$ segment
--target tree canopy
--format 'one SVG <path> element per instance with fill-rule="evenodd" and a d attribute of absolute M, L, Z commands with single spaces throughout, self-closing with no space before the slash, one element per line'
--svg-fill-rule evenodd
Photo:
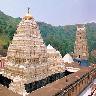
<path fill-rule="evenodd" d="M 66 53 L 70 53 L 74 51 L 75 36 L 76 32 L 76 25 L 72 25 L 60 26 L 53 26 L 50 24 L 49 24 L 42 22 L 37 22 L 40 28 L 40 31 L 44 41 L 46 45 L 50 44 L 55 48 L 61 52 L 61 53 L 63 57 Z M 5 49 L 7 50 L 8 47 L 11 40 L 12 40 L 13 36 L 16 31 L 17 26 L 19 23 L 21 19 L 22 18 L 14 18 L 10 16 L 6 15 L 2 12 L 0 10 L 0 50 L 4 50 Z M 88 42 L 89 52 L 90 52 L 95 49 L 96 49 L 96 23 L 92 22 L 93 23 L 88 23 L 87 22 L 86 27 Z"/>

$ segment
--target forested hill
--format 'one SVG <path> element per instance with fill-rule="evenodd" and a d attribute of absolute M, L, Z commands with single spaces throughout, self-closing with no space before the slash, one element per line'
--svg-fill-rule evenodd
<path fill-rule="evenodd" d="M 54 47 L 61 52 L 62 56 L 63 55 L 66 53 L 73 52 L 74 47 L 75 37 L 76 27 L 74 25 L 60 26 L 52 26 L 52 25 L 41 22 L 38 22 L 38 24 L 39 24 L 42 36 L 46 44 L 46 45 L 50 44 Z"/>
<path fill-rule="evenodd" d="M 19 18 L 17 19 L 18 18 L 13 18 L 10 16 L 5 15 L 4 13 L 0 11 L 0 47 L 2 47 L 3 45 L 3 47 L 7 45 L 10 40 L 11 40 L 16 29 L 16 27 L 20 20 Z"/>
<path fill-rule="evenodd" d="M 46 45 L 50 44 L 54 47 L 61 52 L 62 56 L 63 55 L 66 53 L 68 53 L 73 52 L 74 48 L 75 36 L 76 30 L 76 26 L 74 25 L 58 26 L 53 26 L 49 24 L 47 24 L 43 22 L 38 22 L 38 24 L 40 28 L 41 33 Z M 0 52 L 2 52 L 2 50 L 9 48 L 8 47 L 9 42 L 11 41 L 15 31 L 16 31 L 16 27 L 18 23 L 19 23 L 21 19 L 19 18 L 14 18 L 10 16 L 5 15 L 4 13 L 0 11 L 0 48 L 1 50 Z M 90 51 L 94 49 L 96 49 L 96 23 L 88 23 L 87 25 L 86 23 L 87 33 L 88 41 L 89 49 Z"/>

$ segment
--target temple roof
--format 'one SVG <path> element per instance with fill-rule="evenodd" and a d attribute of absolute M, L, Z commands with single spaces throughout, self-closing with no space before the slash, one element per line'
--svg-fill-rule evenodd
<path fill-rule="evenodd" d="M 69 56 L 71 55 L 67 53 L 63 58 L 64 63 L 70 63 L 74 62 L 71 56 Z"/>
<path fill-rule="evenodd" d="M 53 49 L 51 50 L 55 49 L 49 44 L 47 47 L 47 49 Z"/>
<path fill-rule="evenodd" d="M 55 48 L 54 48 L 49 44 L 47 47 L 47 53 L 55 53 L 56 54 L 57 53 Z"/>
<path fill-rule="evenodd" d="M 59 53 L 60 55 L 60 53 L 57 49 L 56 53 Z"/>

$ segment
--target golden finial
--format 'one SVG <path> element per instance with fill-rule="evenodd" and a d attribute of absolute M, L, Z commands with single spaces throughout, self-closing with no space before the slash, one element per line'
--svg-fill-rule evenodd
<path fill-rule="evenodd" d="M 28 12 L 24 17 L 23 19 L 27 20 L 31 20 L 32 19 L 32 15 L 30 15 L 30 8 L 28 6 Z"/>

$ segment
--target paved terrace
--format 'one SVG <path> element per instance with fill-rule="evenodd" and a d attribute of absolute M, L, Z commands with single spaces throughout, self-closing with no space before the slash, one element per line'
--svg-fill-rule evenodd
<path fill-rule="evenodd" d="M 89 68 L 85 67 L 87 68 L 83 68 L 79 71 L 75 73 L 69 75 L 64 78 L 60 79 L 56 81 L 51 84 L 49 84 L 46 86 L 31 93 L 29 96 L 55 96 L 55 95 L 60 93 L 63 89 L 67 89 L 67 87 L 71 85 L 71 84 L 79 79 L 85 74 L 91 71 L 93 69 Z"/>
<path fill-rule="evenodd" d="M 10 90 L 7 89 L 9 88 L 3 87 L 1 84 L 0 86 L 0 96 L 21 96 L 21 95 L 14 93 Z"/>

